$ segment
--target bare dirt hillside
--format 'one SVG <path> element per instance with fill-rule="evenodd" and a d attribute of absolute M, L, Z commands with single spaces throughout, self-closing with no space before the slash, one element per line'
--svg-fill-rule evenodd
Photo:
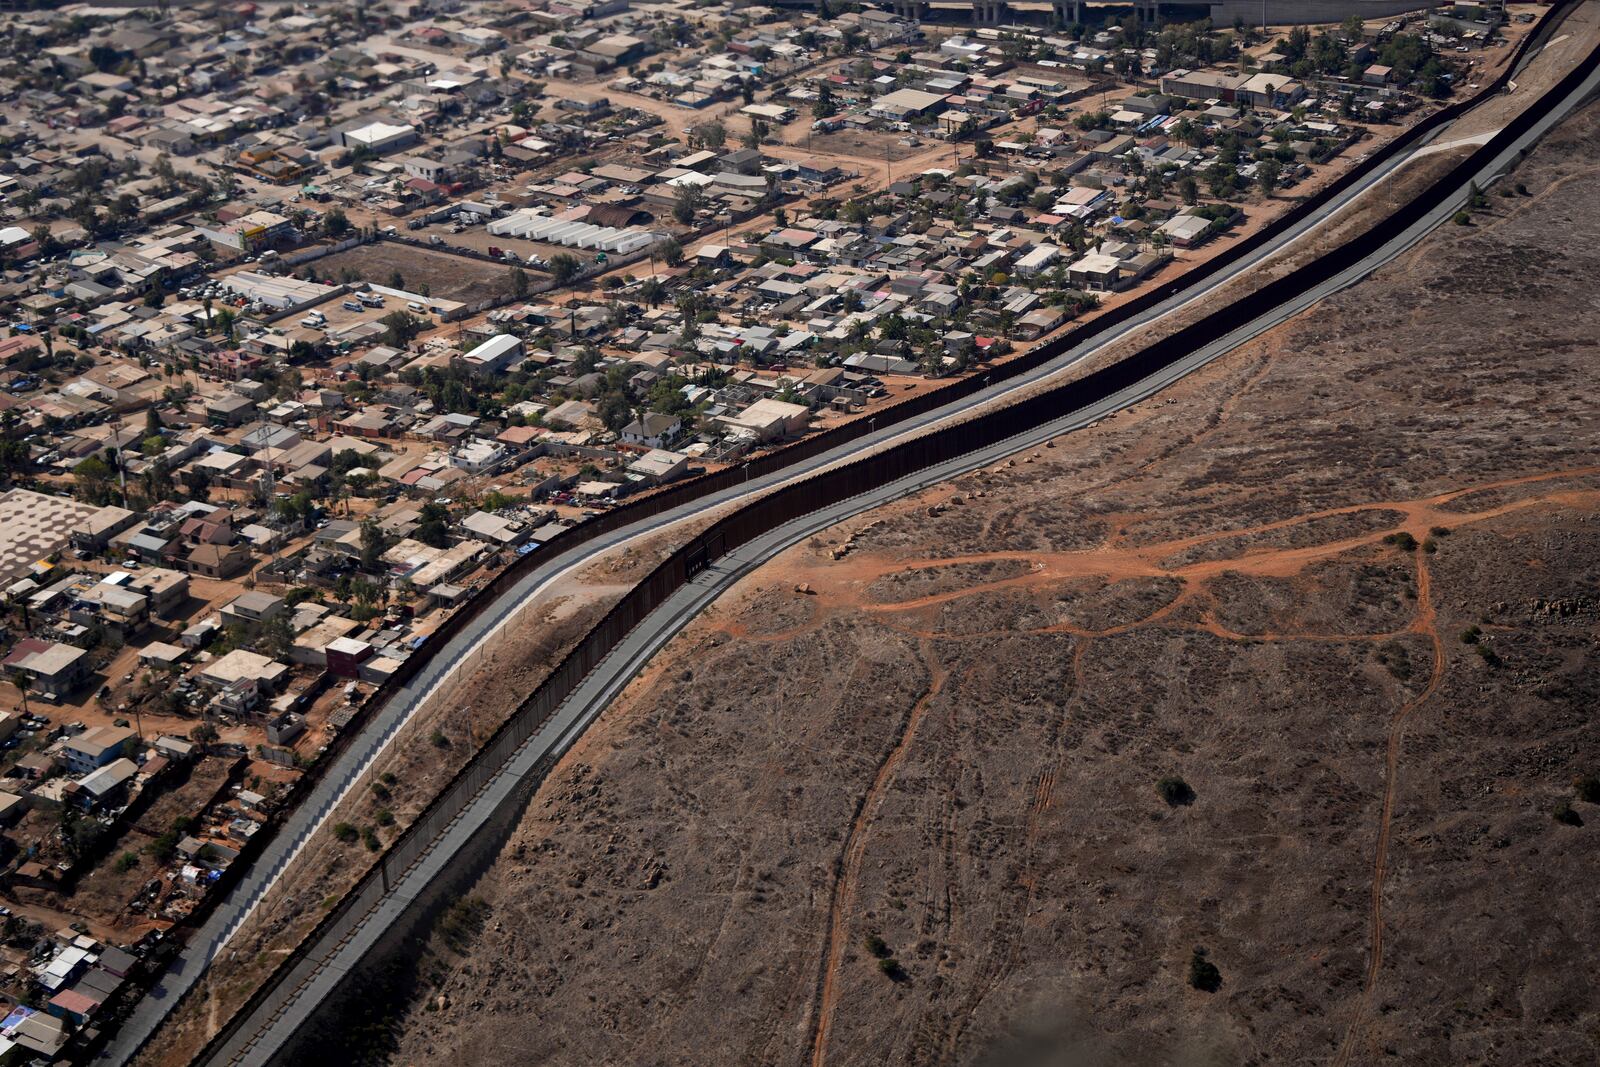
<path fill-rule="evenodd" d="M 1591 106 L 1550 138 L 1469 226 L 1449 226 L 1409 257 L 1129 414 L 833 531 L 767 565 L 677 639 L 542 788 L 503 859 L 447 921 L 416 969 L 417 996 L 391 1032 L 392 1062 L 578 1064 L 1591 1064 L 1600 1059 L 1600 1007 L 1586 978 L 1600 966 L 1600 899 L 1593 890 L 1600 806 L 1578 797 L 1575 779 L 1600 773 L 1600 395 L 1594 380 L 1600 329 L 1600 107 Z"/>

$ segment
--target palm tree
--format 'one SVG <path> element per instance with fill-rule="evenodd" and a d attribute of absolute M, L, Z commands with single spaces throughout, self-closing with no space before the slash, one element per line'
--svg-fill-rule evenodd
<path fill-rule="evenodd" d="M 32 677 L 22 670 L 17 668 L 13 668 L 7 672 L 9 681 L 18 689 L 21 697 L 22 710 L 25 716 L 29 714 L 28 693 L 32 685 Z"/>

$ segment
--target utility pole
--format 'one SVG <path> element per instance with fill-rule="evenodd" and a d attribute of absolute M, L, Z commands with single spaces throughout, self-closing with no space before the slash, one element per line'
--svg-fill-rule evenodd
<path fill-rule="evenodd" d="M 114 424 L 116 439 L 115 455 L 122 506 L 126 509 L 128 504 L 126 491 L 125 468 L 123 456 L 123 448 L 121 439 L 122 429 L 122 416 L 119 414 Z"/>

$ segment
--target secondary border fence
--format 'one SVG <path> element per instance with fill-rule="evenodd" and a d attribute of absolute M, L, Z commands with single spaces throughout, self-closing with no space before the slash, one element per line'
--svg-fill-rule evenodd
<path fill-rule="evenodd" d="M 297 990 L 336 951 L 394 885 L 438 840 L 575 688 L 630 631 L 683 584 L 728 550 L 816 510 L 1014 435 L 1132 386 L 1237 327 L 1351 268 L 1446 201 L 1451 192 L 1579 85 L 1600 54 L 1595 53 L 1460 165 L 1376 227 L 1298 270 L 1113 364 L 1066 384 L 778 488 L 716 522 L 662 562 L 600 620 L 393 843 L 346 896 L 326 914 L 198 1054 L 195 1063 L 213 1062 L 269 999 Z M 503 570 L 448 620 L 373 694 L 324 759 L 297 783 L 284 810 L 311 791 L 321 769 L 352 744 L 380 709 L 407 689 L 416 701 L 472 652 L 436 656 L 538 565 L 605 534 L 858 440 L 872 431 L 865 419 L 858 419 L 733 467 L 689 479 L 608 511 L 564 532 Z M 889 427 L 967 398 L 996 382 L 1019 376 L 1159 305 L 1170 297 L 1214 276 L 1314 214 L 1385 162 L 1505 87 L 1527 52 L 1577 0 L 1559 0 L 1522 42 L 1502 75 L 1474 98 L 1445 107 L 1369 156 L 1317 194 L 1267 226 L 1175 279 L 1007 362 L 877 412 L 875 425 Z M 279 826 L 275 822 L 253 837 L 210 900 L 222 901 Z M 199 972 L 189 975 L 173 1009 L 182 1005 L 198 982 Z M 242 918 L 254 900 L 226 903 Z M 153 1027 L 127 1056 L 131 1060 L 155 1034 Z M 518 609 L 510 603 L 499 606 L 496 620 Z M 373 752 L 387 738 L 367 739 Z"/>

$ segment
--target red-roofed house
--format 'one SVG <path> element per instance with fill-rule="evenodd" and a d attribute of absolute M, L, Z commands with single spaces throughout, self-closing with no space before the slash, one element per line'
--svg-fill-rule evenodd
<path fill-rule="evenodd" d="M 519 447 L 524 447 L 544 433 L 543 428 L 530 426 L 511 426 L 496 436 L 497 441 Z"/>
<path fill-rule="evenodd" d="M 79 1025 L 83 1024 L 100 1006 L 101 1002 L 74 989 L 58 992 L 48 1003 L 48 1010 L 50 1014 L 67 1020 Z"/>

